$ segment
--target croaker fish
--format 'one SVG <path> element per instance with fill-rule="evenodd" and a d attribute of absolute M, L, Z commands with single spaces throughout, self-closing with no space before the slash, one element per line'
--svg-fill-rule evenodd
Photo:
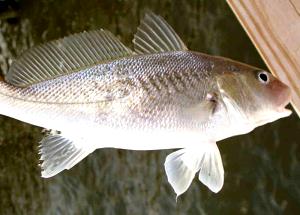
<path fill-rule="evenodd" d="M 221 157 L 216 142 L 229 137 L 250 132 L 256 127 L 290 115 L 291 111 L 284 108 L 290 102 L 290 91 L 288 87 L 266 71 L 225 58 L 212 56 L 188 50 L 185 45 L 171 27 L 159 16 L 149 12 L 142 21 L 133 40 L 134 50 L 129 49 L 108 31 L 100 30 L 76 34 L 29 49 L 18 60 L 14 61 L 6 76 L 4 81 L 0 81 L 0 114 L 51 130 L 40 142 L 42 177 L 51 177 L 66 169 L 71 168 L 96 149 L 107 147 L 136 150 L 180 149 L 167 156 L 165 163 L 165 170 L 169 182 L 178 196 L 187 190 L 195 175 L 199 171 L 199 180 L 215 193 L 223 187 L 224 173 Z"/>

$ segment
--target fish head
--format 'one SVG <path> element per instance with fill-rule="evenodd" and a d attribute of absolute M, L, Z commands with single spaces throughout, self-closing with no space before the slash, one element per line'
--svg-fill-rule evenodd
<path fill-rule="evenodd" d="M 291 92 L 289 87 L 271 74 L 269 72 L 255 68 L 247 69 L 247 70 L 235 72 L 223 72 L 217 79 L 219 89 L 222 98 L 227 107 L 231 106 L 230 111 L 228 111 L 228 115 L 235 115 L 239 120 L 244 119 L 254 127 L 262 125 L 290 115 L 292 111 L 285 108 L 291 100 Z"/>

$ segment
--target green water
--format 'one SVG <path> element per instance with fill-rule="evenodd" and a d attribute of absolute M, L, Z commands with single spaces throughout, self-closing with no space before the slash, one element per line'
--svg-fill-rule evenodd
<path fill-rule="evenodd" d="M 256 129 L 252 133 L 219 142 L 225 170 L 225 181 L 223 189 L 217 194 L 212 193 L 196 179 L 186 193 L 179 198 L 177 203 L 172 189 L 167 181 L 163 165 L 165 157 L 172 150 L 143 152 L 109 149 L 98 150 L 89 156 L 72 169 L 49 179 L 41 179 L 37 150 L 39 140 L 42 138 L 41 129 L 0 115 L 0 214 L 154 214 L 300 214 L 300 159 L 299 154 L 300 122 L 295 113 L 290 117 Z M 89 0 L 83 1 L 67 0 L 63 1 L 53 0 L 15 1 L 0 1 L 0 59 L 1 72 L 5 73 L 11 60 L 29 47 L 39 43 L 85 30 L 103 28 L 108 29 L 120 37 L 124 43 L 130 46 L 133 35 L 143 14 L 150 10 L 165 17 L 191 49 L 215 55 L 225 56 L 260 67 L 267 68 L 224 0 L 138 0 Z M 12 6 L 6 7 L 2 6 L 12 2 Z"/>

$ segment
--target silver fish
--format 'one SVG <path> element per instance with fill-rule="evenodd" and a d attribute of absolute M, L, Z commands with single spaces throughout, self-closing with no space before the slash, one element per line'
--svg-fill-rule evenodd
<path fill-rule="evenodd" d="M 188 50 L 185 45 L 171 27 L 159 16 L 149 12 L 142 21 L 134 38 L 134 51 L 130 50 L 108 31 L 100 30 L 76 34 L 29 49 L 18 60 L 14 61 L 4 80 L 0 81 L 0 114 L 51 130 L 40 142 L 42 177 L 51 177 L 66 169 L 70 169 L 97 148 L 111 147 L 134 150 L 181 149 L 166 156 L 165 167 L 168 180 L 178 197 L 187 190 L 197 172 L 199 172 L 199 180 L 214 192 L 219 192 L 223 185 L 224 177 L 223 163 L 216 142 L 229 137 L 250 132 L 256 127 L 290 115 L 291 111 L 284 108 L 290 101 L 290 89 L 266 71 L 225 58 L 212 56 Z"/>

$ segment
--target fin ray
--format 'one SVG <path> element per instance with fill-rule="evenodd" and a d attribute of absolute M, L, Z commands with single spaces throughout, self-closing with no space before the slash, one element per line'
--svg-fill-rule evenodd
<path fill-rule="evenodd" d="M 186 149 L 183 149 L 176 151 L 167 156 L 165 163 L 165 169 L 167 176 L 169 182 L 177 195 L 177 197 L 186 191 L 192 182 L 193 179 L 197 171 L 197 169 L 193 169 L 186 166 L 184 163 L 185 158 L 186 154 Z"/>
<path fill-rule="evenodd" d="M 64 75 L 76 72 L 103 62 L 127 56 L 130 56 L 134 54 L 131 50 L 121 43 L 114 35 L 107 31 L 101 29 L 93 31 L 75 34 L 64 38 L 49 42 L 32 48 L 26 51 L 20 56 L 18 60 L 14 61 L 5 77 L 7 82 L 19 87 L 24 87 L 28 86 Z"/>
<path fill-rule="evenodd" d="M 196 173 L 199 171 L 199 180 L 205 185 L 212 191 L 216 193 L 219 192 L 223 185 L 224 179 L 224 173 L 222 161 L 219 150 L 215 142 L 203 142 L 198 147 L 194 148 L 187 148 L 178 150 L 168 155 L 165 162 L 165 169 L 167 176 L 169 182 L 177 195 L 177 197 L 186 191 L 190 185 Z"/>
<path fill-rule="evenodd" d="M 69 169 L 71 168 L 83 159 L 95 149 L 81 147 L 85 144 L 77 142 L 80 140 L 72 140 L 65 137 L 59 134 L 50 134 L 42 139 L 40 143 L 40 150 L 42 165 L 41 163 L 42 173 L 42 177 L 47 178 L 51 177 L 57 174 L 65 169 Z"/>
<path fill-rule="evenodd" d="M 135 52 L 141 54 L 147 54 L 163 52 L 172 51 L 187 50 L 186 46 L 168 23 L 162 18 L 152 13 L 147 13 L 141 23 L 135 35 L 133 40 Z"/>
<path fill-rule="evenodd" d="M 224 173 L 221 156 L 219 151 L 217 147 L 211 146 L 215 148 L 211 150 L 205 155 L 203 162 L 203 164 L 200 169 L 199 174 L 199 180 L 204 184 L 211 190 L 216 193 L 219 192 L 223 185 L 224 181 Z"/>

